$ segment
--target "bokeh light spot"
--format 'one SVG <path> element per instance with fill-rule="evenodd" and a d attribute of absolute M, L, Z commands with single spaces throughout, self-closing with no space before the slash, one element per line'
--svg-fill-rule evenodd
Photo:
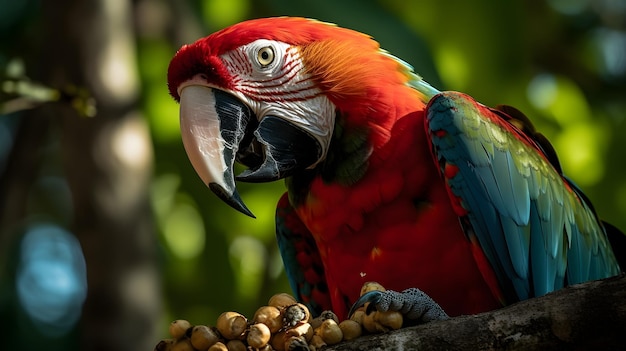
<path fill-rule="evenodd" d="M 589 4 L 589 0 L 547 0 L 548 4 L 556 11 L 566 15 L 577 15 L 581 13 L 586 10 Z"/>
<path fill-rule="evenodd" d="M 34 323 L 44 334 L 56 336 L 64 335 L 71 330 L 80 317 L 83 303 L 87 295 L 86 266 L 80 245 L 75 237 L 64 229 L 52 224 L 38 224 L 31 227 L 26 233 L 21 243 L 20 262 L 18 269 L 16 288 L 21 305 Z"/>
<path fill-rule="evenodd" d="M 546 109 L 555 101 L 557 89 L 556 82 L 553 75 L 545 73 L 534 76 L 528 85 L 527 90 L 528 99 L 534 106 L 540 109 Z"/>
<path fill-rule="evenodd" d="M 605 28 L 601 28 L 596 31 L 594 38 L 598 49 L 598 53 L 601 62 L 599 64 L 603 74 L 609 78 L 617 79 L 626 75 L 626 32 Z"/>
<path fill-rule="evenodd" d="M 168 246 L 176 257 L 182 259 L 191 259 L 196 257 L 203 252 L 205 243 L 205 230 L 202 218 L 195 207 L 185 202 L 179 202 L 174 205 L 169 214 L 165 219 L 163 227 L 163 233 Z"/>
<path fill-rule="evenodd" d="M 527 94 L 530 102 L 539 109 L 543 110 L 558 123 L 565 128 L 571 124 L 583 121 L 588 121 L 591 117 L 591 111 L 587 101 L 581 89 L 572 81 L 565 77 L 555 76 L 548 74 L 540 74 L 532 79 L 528 86 Z"/>
<path fill-rule="evenodd" d="M 229 254 L 232 266 L 236 273 L 237 290 L 241 297 L 247 299 L 253 299 L 258 293 L 261 287 L 261 280 L 263 276 L 263 271 L 266 266 L 267 256 L 266 250 L 261 241 L 254 237 L 242 235 L 233 240 L 229 248 Z"/>
<path fill-rule="evenodd" d="M 604 168 L 603 158 L 598 156 L 602 154 L 603 136 L 609 133 L 598 126 L 587 123 L 579 123 L 565 129 L 561 135 L 556 139 L 555 146 L 559 151 L 560 160 L 565 174 L 572 178 L 579 186 L 590 186 L 595 184 L 603 178 L 604 174 Z"/>
<path fill-rule="evenodd" d="M 250 5 L 249 0 L 206 0 L 201 2 L 203 16 L 207 23 L 211 24 L 214 28 L 222 28 L 240 21 L 244 19 L 249 11 Z"/>
<path fill-rule="evenodd" d="M 470 70 L 464 54 L 457 48 L 452 46 L 446 46 L 442 45 L 436 52 L 436 61 L 441 78 L 445 86 L 451 87 L 455 90 L 462 90 L 466 88 L 468 84 L 470 75 Z"/>

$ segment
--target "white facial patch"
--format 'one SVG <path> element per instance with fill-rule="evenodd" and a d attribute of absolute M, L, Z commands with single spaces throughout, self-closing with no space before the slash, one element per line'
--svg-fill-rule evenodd
<path fill-rule="evenodd" d="M 325 158 L 334 128 L 335 118 L 335 106 L 323 93 L 307 73 L 301 59 L 299 48 L 282 42 L 263 39 L 262 38 L 220 56 L 233 78 L 233 88 L 230 92 L 239 98 L 251 108 L 259 120 L 269 115 L 275 116 L 284 119 L 308 132 L 317 139 L 322 148 L 322 156 L 311 168 Z"/>

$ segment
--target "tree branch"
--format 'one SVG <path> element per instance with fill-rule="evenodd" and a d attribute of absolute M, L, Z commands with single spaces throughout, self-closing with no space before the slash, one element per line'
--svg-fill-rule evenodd
<path fill-rule="evenodd" d="M 351 342 L 342 343 L 326 349 L 327 351 L 368 350 L 527 350 L 583 349 L 612 350 L 624 349 L 625 344 L 623 339 L 626 334 L 626 274 L 611 278 L 572 286 L 538 298 L 527 300 L 498 310 L 476 315 L 456 317 L 446 321 L 436 322 L 402 329 L 388 333 L 359 338 Z"/>

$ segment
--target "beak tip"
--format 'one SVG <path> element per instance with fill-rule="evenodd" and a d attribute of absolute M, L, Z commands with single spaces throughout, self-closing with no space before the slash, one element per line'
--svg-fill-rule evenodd
<path fill-rule="evenodd" d="M 230 206 L 235 209 L 244 214 L 252 218 L 257 218 L 246 206 L 236 190 L 236 188 L 232 193 L 228 192 L 224 187 L 214 182 L 212 182 L 207 185 L 216 195 Z"/>

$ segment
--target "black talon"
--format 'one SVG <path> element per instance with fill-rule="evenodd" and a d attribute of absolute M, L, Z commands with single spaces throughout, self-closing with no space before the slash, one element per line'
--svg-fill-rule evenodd
<path fill-rule="evenodd" d="M 377 291 L 369 291 L 361 296 L 352 306 L 349 311 L 348 318 L 352 316 L 356 310 L 364 305 L 369 302 L 365 312 L 369 315 L 372 312 L 377 309 L 375 305 L 380 301 L 383 292 Z"/>

